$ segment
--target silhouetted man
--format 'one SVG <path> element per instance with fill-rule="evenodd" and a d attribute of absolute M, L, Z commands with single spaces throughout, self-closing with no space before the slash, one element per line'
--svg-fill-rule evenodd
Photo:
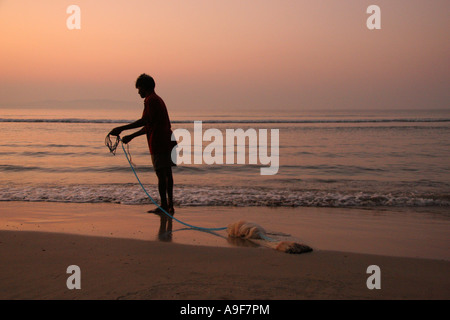
<path fill-rule="evenodd" d="M 170 119 L 164 102 L 155 92 L 155 82 L 153 78 L 146 74 L 141 74 L 136 81 L 136 87 L 140 96 L 144 99 L 144 110 L 141 119 L 127 125 L 114 128 L 109 134 L 119 136 L 122 131 L 142 127 L 141 129 L 132 134 L 123 137 L 122 141 L 126 144 L 136 137 L 141 135 L 146 134 L 150 153 L 154 169 L 158 179 L 158 188 L 161 201 L 161 208 L 165 210 L 170 214 L 174 214 L 173 191 L 173 184 L 172 166 L 175 166 L 171 158 L 171 151 L 177 142 L 171 140 L 172 134 Z M 157 208 L 147 212 L 151 213 L 161 213 L 161 209 Z"/>

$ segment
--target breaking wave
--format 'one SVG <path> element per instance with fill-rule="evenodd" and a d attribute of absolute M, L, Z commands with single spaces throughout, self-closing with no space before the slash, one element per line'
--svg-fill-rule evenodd
<path fill-rule="evenodd" d="M 175 205 L 180 206 L 229 206 L 238 207 L 253 206 L 276 207 L 413 207 L 436 206 L 450 206 L 450 194 L 439 195 L 406 193 L 352 192 L 342 193 L 334 191 L 303 190 L 282 190 L 263 188 L 246 188 L 195 186 L 180 185 L 174 191 Z M 58 202 L 79 203 L 113 203 L 131 205 L 137 205 L 152 204 L 138 184 L 116 184 L 114 185 L 80 185 L 58 186 L 4 186 L 0 188 L 0 201 Z M 157 190 L 150 186 L 146 189 L 157 202 L 158 197 Z"/>

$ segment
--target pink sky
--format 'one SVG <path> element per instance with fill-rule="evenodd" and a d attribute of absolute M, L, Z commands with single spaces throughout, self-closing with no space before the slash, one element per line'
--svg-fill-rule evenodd
<path fill-rule="evenodd" d="M 41 101 L 54 100 L 66 101 L 75 100 L 104 99 L 135 102 L 140 101 L 134 86 L 135 78 L 143 72 L 153 75 L 157 83 L 157 91 L 173 109 L 186 111 L 190 109 L 225 110 L 232 108 L 249 110 L 268 109 L 300 110 L 304 109 L 449 108 L 449 43 L 448 39 L 450 3 L 446 0 L 335 1 L 267 0 L 210 0 L 168 1 L 126 0 L 108 1 L 0 0 L 1 49 L 0 54 L 0 107 L 25 106 Z M 81 30 L 68 30 L 66 9 L 71 3 L 81 7 Z M 371 3 L 381 7 L 381 30 L 368 30 L 366 9 Z"/>

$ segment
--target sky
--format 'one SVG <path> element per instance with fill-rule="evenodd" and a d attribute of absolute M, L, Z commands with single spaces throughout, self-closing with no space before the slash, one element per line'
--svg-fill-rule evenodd
<path fill-rule="evenodd" d="M 277 110 L 295 111 L 318 109 L 433 109 L 450 107 L 450 45 L 449 40 L 450 20 L 448 16 L 450 5 L 448 0 L 224 0 L 117 0 L 113 1 L 63 0 L 0 0 L 0 107 L 65 106 L 121 107 L 141 102 L 134 85 L 138 74 L 145 73 L 152 75 L 156 82 L 156 92 L 163 98 L 170 109 L 178 111 L 201 110 L 209 111 L 238 110 L 252 111 Z M 370 15 L 365 11 L 369 5 L 378 5 L 381 10 L 381 30 L 368 30 L 366 22 Z M 70 15 L 65 11 L 73 3 L 80 8 L 80 29 L 69 30 L 66 23 Z"/>

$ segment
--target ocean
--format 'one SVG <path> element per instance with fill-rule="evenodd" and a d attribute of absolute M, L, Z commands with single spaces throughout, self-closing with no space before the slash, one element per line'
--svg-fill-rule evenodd
<path fill-rule="evenodd" d="M 450 110 L 434 110 L 310 111 L 259 113 L 188 113 L 182 114 L 169 110 L 173 129 L 185 129 L 192 133 L 195 121 L 202 121 L 203 130 L 252 129 L 279 129 L 279 169 L 275 175 L 261 175 L 260 170 L 264 165 L 247 163 L 241 164 L 181 164 L 173 169 L 175 206 L 228 206 L 301 207 L 356 207 L 360 208 L 397 207 L 450 207 Z M 151 205 L 151 201 L 139 186 L 120 145 L 115 155 L 111 154 L 103 142 L 111 128 L 139 119 L 140 111 L 38 109 L 0 109 L 0 126 L 2 134 L 0 145 L 0 201 L 58 202 L 77 203 L 114 203 L 126 205 Z M 129 150 L 138 175 L 152 197 L 158 200 L 157 183 L 145 138 L 141 136 L 129 143 Z M 203 148 L 209 144 L 203 140 Z"/>

